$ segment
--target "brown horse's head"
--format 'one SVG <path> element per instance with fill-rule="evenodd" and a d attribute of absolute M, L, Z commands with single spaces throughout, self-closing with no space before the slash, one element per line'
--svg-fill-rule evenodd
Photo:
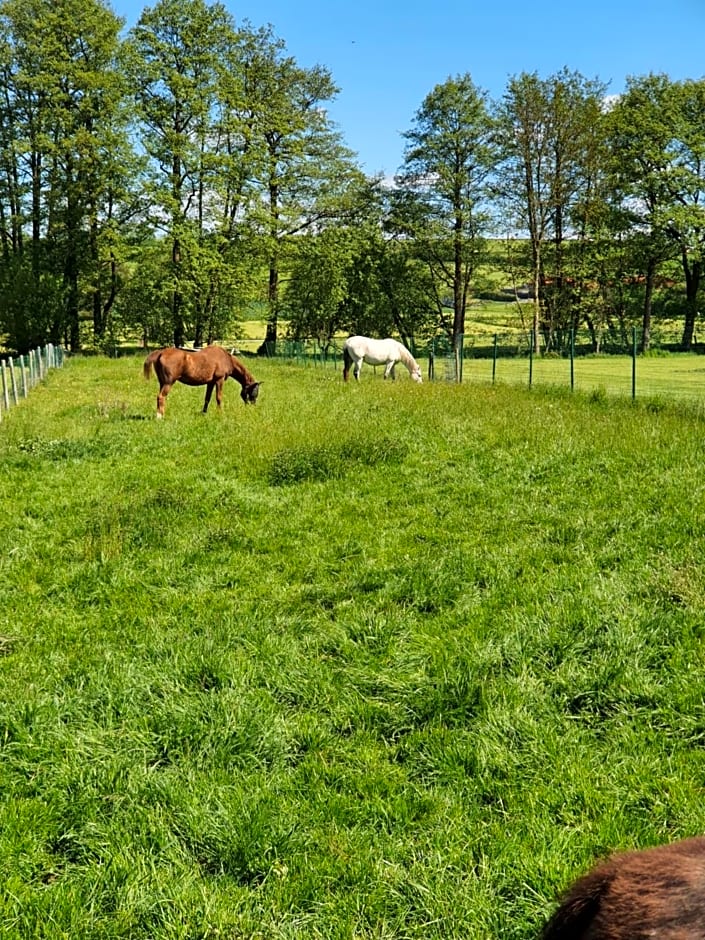
<path fill-rule="evenodd" d="M 241 397 L 245 405 L 250 403 L 255 404 L 258 398 L 260 382 L 254 382 L 242 385 Z"/>

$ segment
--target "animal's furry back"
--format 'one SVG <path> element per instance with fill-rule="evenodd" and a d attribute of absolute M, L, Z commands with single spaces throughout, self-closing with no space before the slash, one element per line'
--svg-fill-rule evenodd
<path fill-rule="evenodd" d="M 661 940 L 705 940 L 705 837 L 694 837 L 670 844 L 615 855 L 600 864 L 574 883 L 544 930 L 541 940 L 644 940 L 652 937 Z"/>

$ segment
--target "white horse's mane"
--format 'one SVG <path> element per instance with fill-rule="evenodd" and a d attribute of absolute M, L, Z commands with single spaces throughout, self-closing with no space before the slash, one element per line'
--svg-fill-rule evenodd
<path fill-rule="evenodd" d="M 409 350 L 401 343 L 397 341 L 400 348 L 400 358 L 410 371 L 420 371 L 420 368 L 417 362 Z"/>

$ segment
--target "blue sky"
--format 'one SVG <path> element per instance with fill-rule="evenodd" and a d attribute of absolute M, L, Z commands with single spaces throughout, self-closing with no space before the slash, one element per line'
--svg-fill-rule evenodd
<path fill-rule="evenodd" d="M 347 0 L 339 5 L 333 0 L 223 0 L 238 24 L 247 19 L 255 28 L 269 23 L 301 66 L 326 65 L 340 91 L 328 112 L 367 173 L 394 174 L 403 160 L 404 141 L 401 134 L 412 126 L 415 113 L 430 90 L 450 76 L 469 73 L 475 84 L 499 100 L 511 75 L 536 71 L 543 79 L 567 67 L 589 78 L 598 78 L 608 85 L 608 94 L 623 91 L 626 76 L 662 72 L 674 79 L 705 78 L 705 0 L 592 0 L 588 3 L 575 3 L 571 0 L 381 0 Z M 132 26 L 144 8 L 155 4 L 136 0 L 112 0 L 111 7 Z"/>

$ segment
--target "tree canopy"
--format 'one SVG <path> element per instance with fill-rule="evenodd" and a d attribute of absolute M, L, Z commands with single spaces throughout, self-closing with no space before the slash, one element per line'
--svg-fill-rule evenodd
<path fill-rule="evenodd" d="M 503 98 L 494 102 L 467 73 L 443 79 L 425 96 L 403 136 L 403 159 L 393 186 L 365 176 L 327 109 L 339 90 L 326 64 L 301 65 L 271 28 L 236 22 L 221 3 L 202 0 L 156 0 L 129 31 L 103 0 L 0 0 L 0 345 L 21 352 L 48 340 L 75 349 L 131 338 L 150 343 L 197 343 L 236 337 L 243 310 L 258 303 L 268 324 L 261 351 L 269 351 L 282 333 L 327 343 L 344 330 L 396 334 L 413 345 L 440 333 L 455 341 L 464 332 L 467 306 L 479 292 L 489 247 L 508 237 L 508 279 L 525 281 L 533 299 L 532 333 L 537 347 L 559 345 L 569 331 L 586 324 L 598 343 L 602 330 L 639 324 L 647 347 L 660 283 L 670 282 L 668 313 L 682 322 L 682 346 L 691 348 L 700 312 L 705 228 L 703 193 L 705 80 L 672 81 L 665 75 L 633 76 L 615 102 L 607 98 L 605 84 L 567 69 L 549 77 L 525 73 L 510 77 Z"/>

